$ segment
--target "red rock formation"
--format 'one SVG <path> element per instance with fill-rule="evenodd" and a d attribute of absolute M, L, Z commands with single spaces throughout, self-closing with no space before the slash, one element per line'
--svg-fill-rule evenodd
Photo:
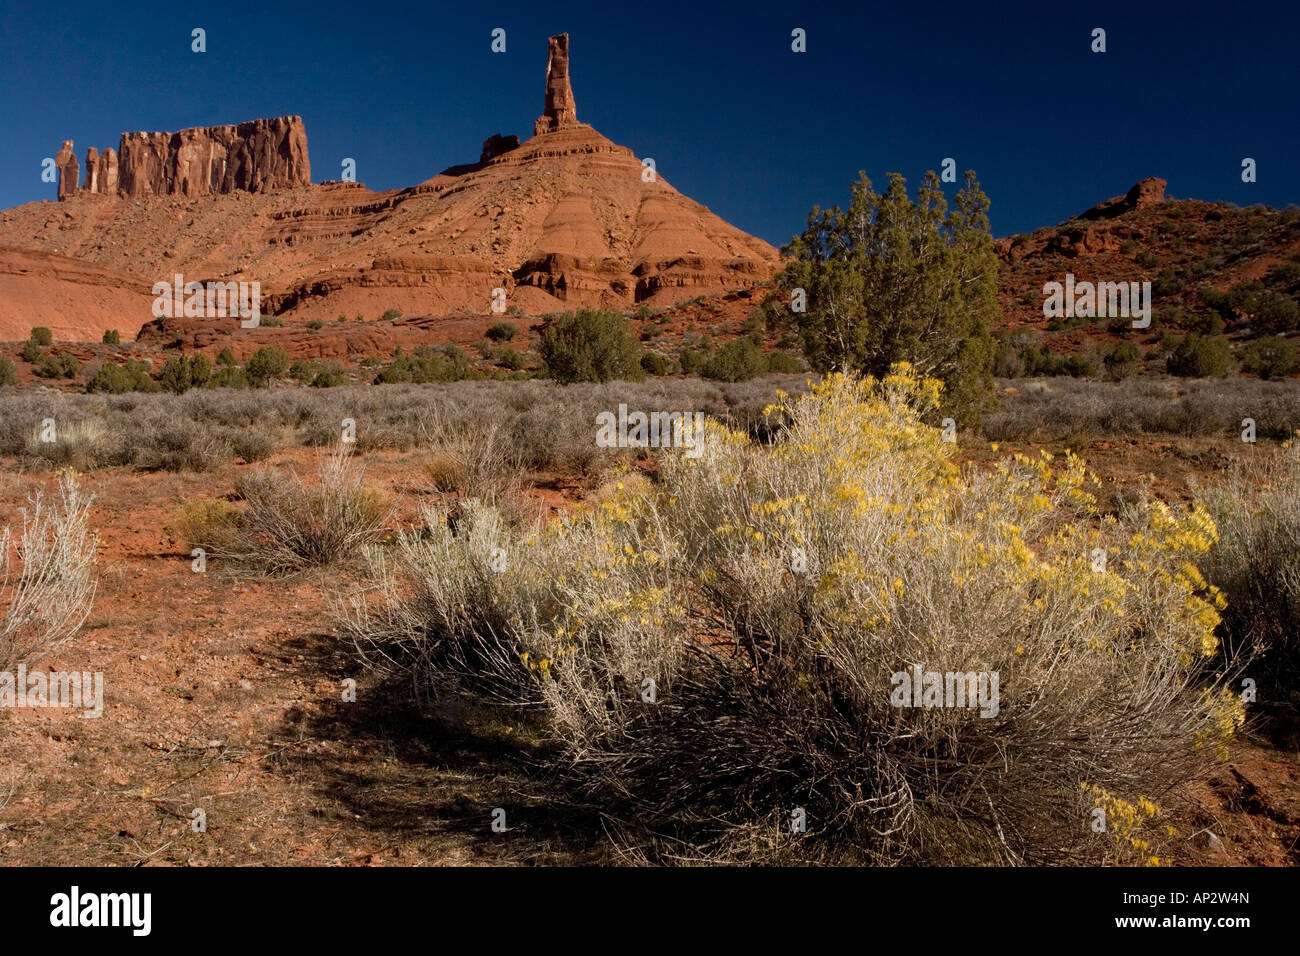
<path fill-rule="evenodd" d="M 86 154 L 86 169 L 85 180 L 82 186 L 82 191 L 99 192 L 99 153 L 95 147 L 89 147 Z"/>
<path fill-rule="evenodd" d="M 517 148 L 520 144 L 519 136 L 495 134 L 483 142 L 479 163 L 485 163 L 498 156 Z"/>
<path fill-rule="evenodd" d="M 99 161 L 100 167 L 98 177 L 100 192 L 116 196 L 119 186 L 119 164 L 117 150 L 108 147 L 100 157 Z"/>
<path fill-rule="evenodd" d="M 119 166 L 119 192 L 130 198 L 152 195 L 182 195 L 188 197 L 244 191 L 255 192 L 310 184 L 310 168 L 305 131 L 300 116 L 287 116 L 226 126 L 187 129 L 174 133 L 124 133 L 121 140 Z"/>
<path fill-rule="evenodd" d="M 63 141 L 62 147 L 58 153 L 55 161 L 59 172 L 57 199 L 62 200 L 76 193 L 78 188 L 80 173 L 79 165 L 76 160 L 73 140 Z"/>
<path fill-rule="evenodd" d="M 534 135 L 539 135 L 577 124 L 576 107 L 569 77 L 569 37 L 567 33 L 550 36 L 548 43 L 548 60 L 546 78 L 544 114 L 535 122 Z"/>
<path fill-rule="evenodd" d="M 115 195 L 118 187 L 118 163 L 116 151 L 111 148 L 106 149 L 102 155 L 95 147 L 89 147 L 86 154 L 86 162 L 85 179 L 81 187 L 80 192 Z"/>
<path fill-rule="evenodd" d="M 523 143 L 500 133 L 485 140 L 478 161 L 452 167 L 413 187 L 376 193 L 357 183 L 330 183 L 283 190 L 262 186 L 306 183 L 306 150 L 298 118 L 173 133 L 124 135 L 117 208 L 84 215 L 73 209 L 55 220 L 38 204 L 0 213 L 0 243 L 53 253 L 72 248 L 93 264 L 139 276 L 147 284 L 182 273 L 197 280 L 245 280 L 261 282 L 263 314 L 281 317 L 286 325 L 361 313 L 370 318 L 394 307 L 411 316 L 487 315 L 497 288 L 506 290 L 508 305 L 536 315 L 574 307 L 634 308 L 638 305 L 663 306 L 694 297 L 754 288 L 779 270 L 782 258 L 772 246 L 737 229 L 674 189 L 662 175 L 648 179 L 637 156 L 576 119 L 568 76 L 568 39 L 561 34 L 550 42 L 544 132 Z M 98 190 L 107 189 L 105 172 L 91 178 Z"/>
<path fill-rule="evenodd" d="M 1113 197 L 1085 211 L 1080 218 L 1088 220 L 1113 218 L 1130 211 L 1140 209 L 1163 202 L 1167 181 L 1163 179 L 1152 177 L 1140 181 L 1131 188 L 1126 195 Z"/>

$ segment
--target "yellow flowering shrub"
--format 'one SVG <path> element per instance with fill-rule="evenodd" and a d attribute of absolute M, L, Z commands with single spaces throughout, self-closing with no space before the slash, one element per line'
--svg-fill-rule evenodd
<path fill-rule="evenodd" d="M 941 407 L 941 386 L 901 364 L 882 380 L 830 375 L 797 400 L 778 396 L 769 445 L 707 420 L 694 448 L 666 452 L 655 482 L 625 476 L 585 508 L 536 532 L 512 536 L 487 510 L 472 510 L 455 536 L 436 520 L 405 539 L 403 565 L 416 583 L 415 643 L 440 662 L 429 670 L 433 684 L 470 658 L 506 697 L 543 706 L 569 771 L 611 818 L 673 836 L 675 852 L 749 855 L 776 846 L 870 861 L 1039 862 L 1100 857 L 1077 797 L 1088 786 L 1123 799 L 1164 791 L 1193 774 L 1237 726 L 1203 665 L 1215 652 L 1221 597 L 1195 569 L 1216 535 L 1206 511 L 1149 502 L 1120 517 L 1099 515 L 1085 464 L 1075 456 L 1014 456 L 983 472 L 959 468 L 942 429 L 926 423 Z M 896 679 L 913 671 L 996 676 L 996 706 L 907 706 L 891 698 Z M 782 823 L 796 807 L 807 816 L 807 832 L 795 838 Z M 501 571 L 487 570 L 493 548 L 508 555 Z"/>

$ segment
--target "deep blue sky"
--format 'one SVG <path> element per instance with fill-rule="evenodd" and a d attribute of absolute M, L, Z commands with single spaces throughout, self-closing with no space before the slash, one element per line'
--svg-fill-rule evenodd
<path fill-rule="evenodd" d="M 948 155 L 977 172 L 992 201 L 993 232 L 999 236 L 1054 224 L 1152 174 L 1168 178 L 1170 195 L 1282 206 L 1300 200 L 1300 3 L 1288 2 L 982 2 L 715 3 L 612 0 L 590 4 L 223 2 L 212 4 L 5 1 L 0 13 L 0 208 L 55 196 L 55 185 L 40 182 L 40 163 L 70 137 L 82 163 L 87 146 L 116 147 L 122 130 L 178 130 L 296 112 L 306 121 L 314 181 L 339 177 L 342 157 L 356 158 L 358 179 L 377 190 L 414 184 L 453 164 L 476 160 L 482 140 L 496 131 L 527 137 L 542 108 L 546 36 L 569 31 L 577 115 L 616 142 L 653 159 L 668 182 L 741 228 L 779 245 L 801 228 L 812 205 L 842 204 L 859 168 L 880 184 L 891 170 L 913 181 Z M 1242 184 L 1239 163 L 1246 155 L 1258 160 L 1258 183 Z M 807 29 L 808 53 L 789 52 L 792 28 Z M 207 53 L 190 53 L 190 30 L 207 29 Z M 1090 32 L 1107 29 L 1108 53 L 1090 53 Z M 490 31 L 507 29 L 507 53 L 490 53 Z"/>

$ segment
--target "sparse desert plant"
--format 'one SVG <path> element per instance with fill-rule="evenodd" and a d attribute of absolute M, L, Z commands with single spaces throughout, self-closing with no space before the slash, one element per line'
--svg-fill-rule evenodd
<path fill-rule="evenodd" d="M 740 382 L 752 379 L 766 370 L 766 362 L 757 342 L 751 337 L 746 335 L 737 338 L 718 348 L 704 365 L 702 373 L 705 378 L 729 382 Z"/>
<path fill-rule="evenodd" d="M 38 326 L 31 329 L 28 341 L 38 346 L 47 347 L 51 346 L 53 342 L 52 332 L 48 327 Z"/>
<path fill-rule="evenodd" d="M 121 394 L 133 391 L 151 392 L 160 390 L 161 386 L 150 376 L 146 367 L 140 362 L 133 361 L 123 365 L 106 362 L 90 377 L 86 387 L 87 393 L 96 393 Z"/>
<path fill-rule="evenodd" d="M 656 484 L 629 473 L 599 494 L 590 509 L 555 519 L 545 529 L 514 528 L 491 507 L 470 503 L 456 524 L 427 506 L 424 527 L 400 535 L 393 555 L 375 556 L 378 589 L 338 608 L 343 629 L 372 662 L 412 668 L 425 693 L 473 695 L 542 708 L 562 757 L 557 766 L 638 848 L 656 858 L 837 859 L 864 862 L 1041 862 L 1112 858 L 1116 846 L 1085 826 L 1097 797 L 1133 802 L 1167 796 L 1202 768 L 1242 719 L 1241 703 L 1203 670 L 1215 653 L 1221 596 L 1190 566 L 1215 540 L 1207 513 L 1144 501 L 1122 517 L 1099 517 L 1081 460 L 1017 457 L 988 472 L 958 470 L 940 431 L 921 422 L 937 403 L 941 385 L 899 365 L 881 382 L 832 376 L 802 399 L 780 402 L 770 447 L 709 420 L 693 442 L 700 454 L 665 453 Z M 913 669 L 983 678 L 995 689 L 989 707 L 910 705 L 896 694 Z M 804 810 L 809 832 L 790 834 L 791 808 Z"/>
<path fill-rule="evenodd" d="M 1300 343 L 1278 336 L 1267 336 L 1250 341 L 1241 351 L 1241 360 L 1243 368 L 1265 380 L 1284 377 L 1295 371 L 1300 363 Z"/>
<path fill-rule="evenodd" d="M 1278 457 L 1236 467 L 1219 480 L 1198 489 L 1198 496 L 1218 525 L 1220 538 L 1201 563 L 1207 578 L 1224 591 L 1228 602 L 1224 623 L 1228 641 L 1246 652 L 1258 653 L 1294 687 L 1294 679 L 1300 675 L 1300 442 L 1291 441 Z"/>
<path fill-rule="evenodd" d="M 10 670 L 19 663 L 31 664 L 74 637 L 92 608 L 96 586 L 95 571 L 97 540 L 89 524 L 90 499 L 82 494 L 72 473 L 60 475 L 57 500 L 50 501 L 38 491 L 22 514 L 23 528 L 15 541 L 9 526 L 0 531 L 0 594 L 4 603 L 4 616 L 0 623 L 0 670 Z M 18 568 L 15 574 L 13 564 L 16 556 Z"/>
<path fill-rule="evenodd" d="M 585 309 L 549 317 L 542 329 L 538 348 L 549 377 L 563 384 L 585 381 L 605 382 L 616 379 L 639 381 L 646 375 L 640 364 L 640 350 L 628 321 L 616 313 Z"/>
<path fill-rule="evenodd" d="M 447 451 L 439 451 L 430 456 L 424 464 L 424 471 L 435 491 L 445 493 L 455 491 L 465 487 L 465 468 L 459 457 Z"/>
<path fill-rule="evenodd" d="M 219 435 L 206 430 L 196 430 L 183 424 L 165 424 L 150 435 L 137 451 L 134 457 L 135 465 L 146 470 L 206 472 L 218 467 L 230 459 L 232 452 L 230 445 Z"/>
<path fill-rule="evenodd" d="M 1220 336 L 1209 337 L 1193 332 L 1177 343 L 1170 351 L 1166 361 L 1167 370 L 1170 374 L 1181 377 L 1206 378 L 1220 378 L 1226 376 L 1231 369 L 1232 363 L 1231 349 L 1226 339 Z"/>
<path fill-rule="evenodd" d="M 265 427 L 231 428 L 225 437 L 234 453 L 246 463 L 251 464 L 264 460 L 274 453 L 281 443 L 283 437 L 278 430 Z"/>
<path fill-rule="evenodd" d="M 119 345 L 121 340 L 119 330 L 115 329 L 109 329 L 104 331 L 102 338 L 102 343 L 110 345 Z"/>
<path fill-rule="evenodd" d="M 0 356 L 0 387 L 18 384 L 18 378 L 14 362 L 6 356 Z"/>
<path fill-rule="evenodd" d="M 502 426 L 494 422 L 477 429 L 469 429 L 447 422 L 439 411 L 433 411 L 422 426 L 421 441 L 434 452 L 426 462 L 426 474 L 437 491 L 463 490 L 471 497 L 502 508 L 515 502 L 522 488 L 525 469 L 517 447 L 509 440 Z"/>
<path fill-rule="evenodd" d="M 239 569 L 271 574 L 293 572 L 346 560 L 381 537 L 389 513 L 381 494 L 363 485 L 364 468 L 340 448 L 319 457 L 315 483 L 307 483 L 299 474 L 280 469 L 260 469 L 240 477 L 235 488 L 247 507 L 236 514 L 213 504 L 190 505 L 191 510 L 178 514 L 178 523 L 190 544 L 205 549 L 214 560 L 227 561 Z"/>
<path fill-rule="evenodd" d="M 495 343 L 499 343 L 512 340 L 519 331 L 518 327 L 514 323 L 506 322 L 496 322 L 486 330 L 485 337 Z"/>
<path fill-rule="evenodd" d="M 276 346 L 265 346 L 257 350 L 249 359 L 245 366 L 245 371 L 250 381 L 257 387 L 263 387 L 272 379 L 284 374 L 289 366 L 288 357 L 284 350 Z"/>

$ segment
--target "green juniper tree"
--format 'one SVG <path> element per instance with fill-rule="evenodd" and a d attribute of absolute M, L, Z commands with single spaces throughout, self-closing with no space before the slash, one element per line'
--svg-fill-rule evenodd
<path fill-rule="evenodd" d="M 894 362 L 909 361 L 923 374 L 940 378 L 945 384 L 945 407 L 960 421 L 973 424 L 993 402 L 992 366 L 996 348 L 989 328 L 997 315 L 997 265 L 987 212 L 990 204 L 971 170 L 949 209 L 936 174 L 931 170 L 911 201 L 902 175 L 890 174 L 887 192 L 878 195 L 864 172 L 853 186 L 848 210 L 813 208 L 806 229 L 783 249 L 796 258 L 776 280 L 786 297 L 774 317 L 797 328 L 808 360 L 818 371 L 849 370 L 882 376 Z M 798 289 L 805 293 L 804 311 L 798 311 Z"/>

